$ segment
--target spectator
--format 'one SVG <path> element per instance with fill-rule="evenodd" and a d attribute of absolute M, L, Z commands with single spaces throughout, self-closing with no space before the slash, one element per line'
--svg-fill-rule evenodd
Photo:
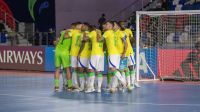
<path fill-rule="evenodd" d="M 0 33 L 5 32 L 5 26 L 2 20 L 0 20 Z"/>
<path fill-rule="evenodd" d="M 162 0 L 162 6 L 161 6 L 163 11 L 169 10 L 168 9 L 168 5 L 166 0 Z"/>
<path fill-rule="evenodd" d="M 37 29 L 34 35 L 35 46 L 36 45 L 41 45 L 41 34 L 38 29 Z"/>
<path fill-rule="evenodd" d="M 0 43 L 6 43 L 7 39 L 6 34 L 5 26 L 2 20 L 0 20 Z"/>
<path fill-rule="evenodd" d="M 103 28 L 102 25 L 103 27 L 103 25 L 106 21 L 105 14 L 102 14 L 99 20 L 98 19 L 99 27 L 99 28 L 102 32 Z"/>
<path fill-rule="evenodd" d="M 55 38 L 55 31 L 51 28 L 50 27 L 48 34 L 48 45 L 53 45 L 53 42 Z"/>
<path fill-rule="evenodd" d="M 48 39 L 47 41 L 48 36 L 48 32 L 44 32 L 40 35 L 42 35 L 42 45 L 48 45 Z"/>

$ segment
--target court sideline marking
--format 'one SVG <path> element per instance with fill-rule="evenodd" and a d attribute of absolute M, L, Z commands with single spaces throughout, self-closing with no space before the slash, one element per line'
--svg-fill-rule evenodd
<path fill-rule="evenodd" d="M 96 101 L 84 100 L 80 100 L 78 101 L 82 101 L 90 103 L 103 103 L 103 104 L 107 103 L 112 104 L 121 104 L 136 105 L 147 105 L 162 106 L 193 106 L 200 107 L 200 104 L 172 104 L 174 103 L 168 104 L 167 103 L 165 104 L 151 103 L 144 103 L 130 102 L 116 102 L 110 101 L 112 102 L 102 101 Z M 55 98 L 44 97 L 36 96 L 19 95 L 15 94 L 0 94 L 0 96 L 11 96 L 18 97 L 35 98 L 42 99 L 40 98 L 45 99 L 54 100 L 55 102 Z M 70 101 L 75 101 L 71 99 L 67 99 L 67 101 L 72 100 Z"/>

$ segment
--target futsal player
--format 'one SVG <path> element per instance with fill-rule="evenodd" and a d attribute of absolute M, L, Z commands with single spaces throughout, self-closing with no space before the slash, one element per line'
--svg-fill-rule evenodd
<path fill-rule="evenodd" d="M 63 85 L 63 89 L 67 89 L 67 83 L 66 74 L 66 70 L 62 68 L 64 67 L 61 66 L 62 72 Z M 70 35 L 72 35 L 74 30 L 76 26 L 76 23 L 72 23 L 71 26 L 70 30 L 69 28 L 68 30 Z"/>
<path fill-rule="evenodd" d="M 82 26 L 83 26 L 81 22 L 77 22 L 75 23 L 75 27 L 76 28 L 72 29 L 72 41 L 70 55 L 71 53 L 71 62 L 72 72 L 72 76 L 73 88 L 78 89 L 79 89 L 78 76 L 78 62 L 77 58 L 80 48 L 81 42 L 83 35 L 82 31 L 80 30 L 82 30 Z"/>
<path fill-rule="evenodd" d="M 89 40 L 89 25 L 88 23 L 84 23 L 82 28 L 83 36 L 83 37 L 81 41 L 80 49 L 78 55 L 78 60 L 79 76 L 80 86 L 79 90 L 82 91 L 86 90 L 87 80 L 88 67 L 91 51 L 91 44 Z"/>
<path fill-rule="evenodd" d="M 97 83 L 96 92 L 101 92 L 101 88 L 103 80 L 102 70 L 103 72 L 104 70 L 104 59 L 103 42 L 104 38 L 102 36 L 101 31 L 97 29 L 94 27 L 90 26 L 91 31 L 89 35 L 91 43 L 92 43 L 92 47 L 91 56 L 89 62 L 89 68 L 88 83 L 88 87 L 86 92 L 89 93 L 94 91 L 95 75 L 96 74 Z"/>
<path fill-rule="evenodd" d="M 111 71 L 112 75 L 111 84 L 111 88 L 110 90 L 112 93 L 117 91 L 118 78 L 122 84 L 124 88 L 126 85 L 125 79 L 123 78 L 121 74 L 117 69 L 119 69 L 120 57 L 120 52 L 118 51 L 117 44 L 117 39 L 113 30 L 114 24 L 113 22 L 106 22 L 105 26 L 105 30 L 106 30 L 103 35 L 104 39 L 105 37 L 108 54 L 108 56 L 109 70 Z"/>
<path fill-rule="evenodd" d="M 68 90 L 71 90 L 72 88 L 71 72 L 70 69 L 70 56 L 71 40 L 69 31 L 65 30 L 61 32 L 59 40 L 55 42 L 56 46 L 55 51 L 55 65 L 56 69 L 54 77 L 54 83 L 55 91 L 58 91 L 59 89 L 59 82 L 60 70 L 62 64 L 63 69 L 67 70 L 66 71 L 66 75 L 65 75 L 67 79 Z"/>
<path fill-rule="evenodd" d="M 117 46 L 119 50 L 121 57 L 121 59 L 120 64 L 123 64 L 121 65 L 120 66 L 120 71 L 121 73 L 123 78 L 127 80 L 126 81 L 127 88 L 130 92 L 132 89 L 132 88 L 130 84 L 130 77 L 128 73 L 127 72 L 128 67 L 127 62 L 127 58 L 126 56 L 128 45 L 127 39 L 128 41 L 127 36 L 125 32 L 125 28 L 121 27 L 121 26 L 118 22 L 114 22 L 114 28 L 115 34 L 117 38 Z"/>
<path fill-rule="evenodd" d="M 133 34 L 131 30 L 131 29 L 125 27 L 125 23 L 122 21 L 120 21 L 120 24 L 123 29 L 126 29 L 124 30 L 127 36 L 126 40 L 127 42 L 127 50 L 126 55 L 128 58 L 128 66 L 129 70 L 126 71 L 126 80 L 129 81 L 129 77 L 130 75 L 131 84 L 132 88 L 136 87 L 140 87 L 140 86 L 136 80 L 136 75 L 135 66 L 136 68 L 135 64 L 136 65 L 135 61 L 134 54 L 132 46 L 131 41 L 133 41 Z M 129 86 L 129 83 L 128 84 Z"/>

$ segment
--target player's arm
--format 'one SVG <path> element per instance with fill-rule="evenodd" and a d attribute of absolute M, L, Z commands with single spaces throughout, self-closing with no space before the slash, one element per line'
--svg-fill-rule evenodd
<path fill-rule="evenodd" d="M 97 35 L 97 42 L 103 42 L 104 41 L 104 37 L 102 35 L 101 31 L 98 30 L 96 31 Z"/>
<path fill-rule="evenodd" d="M 130 42 L 133 43 L 134 43 L 134 39 L 132 31 L 130 29 L 130 33 L 129 31 L 130 35 L 129 33 Z"/>
<path fill-rule="evenodd" d="M 65 31 L 64 38 L 66 39 L 67 38 L 71 38 L 72 37 L 72 33 L 69 29 Z"/>
<path fill-rule="evenodd" d="M 53 45 L 54 44 L 55 47 L 57 45 L 59 41 L 59 37 L 57 37 L 55 41 L 54 39 Z"/>
<path fill-rule="evenodd" d="M 122 54 L 122 58 L 126 57 L 125 56 L 125 54 L 127 50 L 127 45 L 128 47 L 126 40 L 126 34 L 122 39 L 124 46 L 123 53 Z"/>
<path fill-rule="evenodd" d="M 97 37 L 97 42 L 103 42 L 104 41 L 104 37 L 103 36 L 98 38 Z"/>
<path fill-rule="evenodd" d="M 85 45 L 85 41 L 82 41 L 79 52 L 78 53 L 78 61 L 80 61 L 80 55 L 83 50 L 83 49 Z"/>
<path fill-rule="evenodd" d="M 83 41 L 85 42 L 90 40 L 90 37 L 86 35 L 85 31 L 83 34 Z"/>

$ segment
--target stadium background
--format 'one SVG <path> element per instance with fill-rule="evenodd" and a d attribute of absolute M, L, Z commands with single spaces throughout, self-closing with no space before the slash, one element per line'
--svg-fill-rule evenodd
<path fill-rule="evenodd" d="M 134 10 L 139 10 L 143 6 L 145 6 L 149 4 L 148 0 L 144 0 L 143 2 L 136 0 L 137 1 L 127 0 L 122 2 L 121 0 L 109 0 L 111 1 L 104 0 L 100 2 L 90 0 L 78 2 L 69 0 L 56 0 L 58 1 L 50 0 L 21 0 L 20 2 L 15 0 L 0 0 L 1 4 L 1 9 L 7 10 L 5 12 L 13 17 L 6 17 L 7 21 L 6 24 L 13 30 L 19 30 L 18 24 L 15 20 L 26 23 L 34 23 L 34 30 L 37 29 L 41 32 L 48 31 L 49 27 L 55 29 L 58 36 L 59 31 L 65 28 L 69 27 L 70 23 L 77 21 L 86 21 L 97 25 L 97 21 L 102 12 L 106 14 L 107 18 L 108 19 L 123 20 L 128 18 L 132 15 Z M 0 46 L 0 69 L 20 69 L 27 70 L 50 71 L 54 71 L 54 63 L 52 59 L 54 59 L 54 46 L 44 45 L 46 46 L 28 46 L 24 47 Z M 174 74 L 178 74 L 182 76 L 188 71 L 190 71 L 195 74 L 200 71 L 193 69 L 190 63 L 185 63 L 189 65 L 183 69 L 181 68 L 181 64 L 185 59 L 190 51 L 186 49 L 181 51 L 177 49 L 152 49 L 146 48 L 140 54 L 142 58 L 140 62 L 141 67 L 140 75 L 146 75 L 151 74 L 147 67 L 144 63 L 157 63 L 149 66 L 154 69 L 153 70 L 156 75 L 159 75 L 159 71 L 160 72 L 173 75 Z M 175 0 L 168 2 L 169 6 L 169 10 L 188 10 L 199 9 L 200 5 L 199 2 L 191 4 L 184 5 L 188 0 Z M 169 61 L 167 60 L 160 64 L 161 66 L 157 66 L 160 58 L 160 52 L 167 52 L 172 55 L 170 51 L 175 50 L 181 54 L 184 58 L 178 59 L 174 58 Z M 19 59 L 17 63 L 8 58 L 11 54 L 14 60 L 14 54 L 18 53 L 22 56 L 23 62 L 22 60 L 21 64 Z M 33 63 L 29 63 L 34 59 L 30 59 L 32 54 L 36 54 L 41 52 L 41 64 L 36 61 L 40 59 L 35 59 Z M 174 67 L 169 70 L 164 70 L 162 65 L 174 65 Z M 146 52 L 152 52 L 156 55 L 153 60 L 152 57 L 148 56 Z M 1 13 L 0 19 L 4 20 L 5 18 L 4 13 Z M 134 2 L 134 6 L 130 6 L 126 9 L 127 5 L 125 4 L 130 4 Z M 90 7 L 85 7 L 89 1 L 90 3 Z M 115 6 L 111 7 L 113 2 L 115 2 Z M 78 9 L 77 4 L 82 4 Z M 131 22 L 131 26 L 135 24 L 134 22 Z M 120 12 L 125 9 L 127 11 Z M 17 64 L 13 66 L 13 63 Z M 197 64 L 193 66 L 198 66 Z M 165 57 L 168 59 L 168 56 Z M 19 6 L 16 4 L 20 4 Z"/>

